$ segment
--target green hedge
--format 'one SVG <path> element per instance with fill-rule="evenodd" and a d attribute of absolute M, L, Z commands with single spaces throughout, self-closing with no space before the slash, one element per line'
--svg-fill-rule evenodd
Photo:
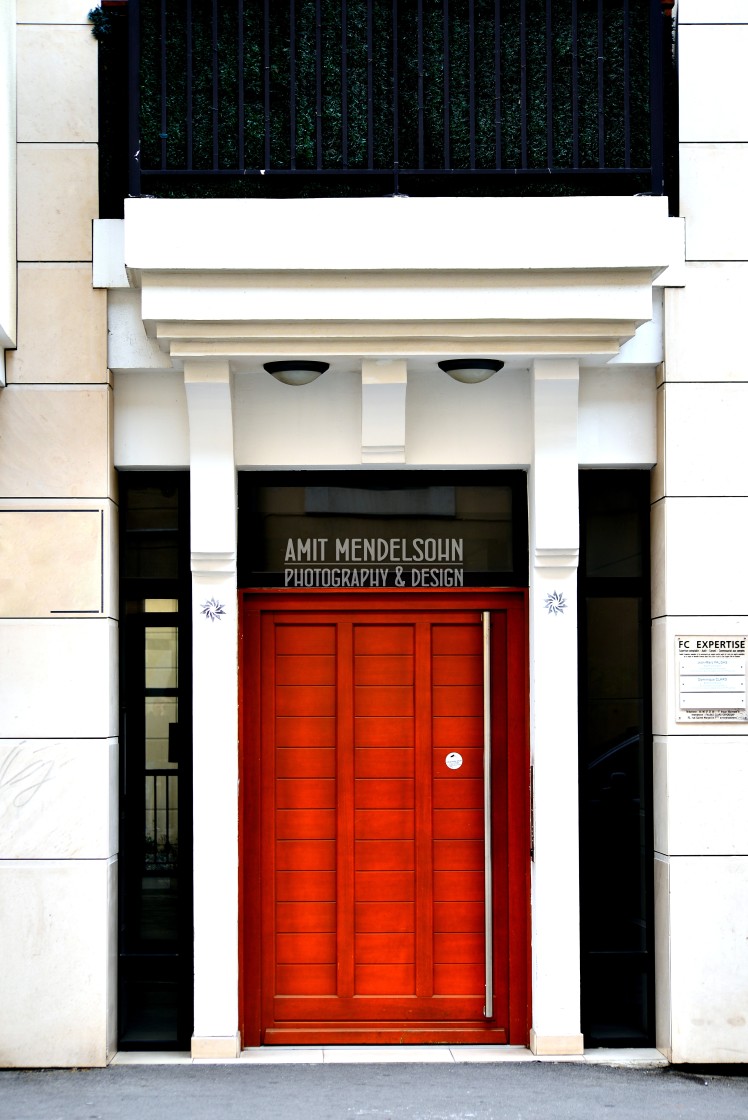
<path fill-rule="evenodd" d="M 341 63 L 343 46 L 341 0 L 320 0 L 321 26 L 316 28 L 316 0 L 295 0 L 295 45 L 296 169 L 341 171 L 345 168 L 391 170 L 394 162 L 392 0 L 373 0 L 372 101 L 368 99 L 366 0 L 347 0 L 347 160 L 344 156 Z M 214 112 L 212 0 L 192 0 L 192 168 L 208 172 L 214 164 L 225 170 L 238 169 L 240 122 L 244 128 L 244 166 L 250 170 L 291 168 L 291 33 L 289 0 L 271 0 L 269 39 L 269 161 L 265 151 L 263 0 L 244 0 L 242 70 L 236 0 L 218 0 L 216 65 L 219 94 Z M 475 76 L 474 124 L 476 168 L 521 169 L 521 9 L 526 20 L 526 166 L 540 173 L 548 173 L 546 0 L 473 0 Z M 469 0 L 448 0 L 449 89 L 448 105 L 449 153 L 445 156 L 444 0 L 422 0 L 423 142 L 426 169 L 449 168 L 456 172 L 470 169 Z M 141 0 L 141 168 L 160 169 L 164 134 L 167 169 L 188 168 L 187 99 L 188 33 L 185 0 L 166 0 L 166 73 L 162 98 L 161 47 L 161 0 Z M 625 166 L 624 105 L 624 0 L 602 0 L 604 118 L 598 120 L 598 0 L 577 0 L 577 58 L 578 165 L 582 168 Z M 574 167 L 572 119 L 572 0 L 551 0 L 552 171 L 557 177 L 541 185 L 545 193 L 569 192 L 561 173 Z M 649 0 L 628 0 L 630 99 L 630 165 L 648 167 L 650 159 L 649 71 Z M 417 0 L 398 0 L 397 28 L 400 168 L 418 168 L 418 113 Z M 202 184 L 147 180 L 147 193 L 243 195 L 288 192 L 289 184 L 251 176 Z M 367 193 L 366 179 L 324 187 L 322 175 L 313 181 L 300 177 L 292 193 Z M 494 70 L 497 6 L 500 10 L 499 47 L 500 86 L 497 103 Z M 460 193 L 496 193 L 496 179 L 481 183 L 478 179 Z M 321 143 L 318 147 L 317 96 L 318 36 L 321 83 Z M 511 193 L 522 193 L 524 189 L 512 176 Z M 369 113 L 373 121 L 373 147 L 369 149 Z M 239 121 L 240 83 L 243 94 L 243 122 Z M 369 184 L 372 193 L 381 193 L 381 185 Z M 604 156 L 598 142 L 602 125 Z"/>

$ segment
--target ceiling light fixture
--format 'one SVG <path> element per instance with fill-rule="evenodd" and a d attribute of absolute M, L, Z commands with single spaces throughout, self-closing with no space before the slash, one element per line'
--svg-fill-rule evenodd
<path fill-rule="evenodd" d="M 504 367 L 504 362 L 497 359 L 472 358 L 444 360 L 438 363 L 440 369 L 458 382 L 469 384 L 479 383 L 488 379 Z"/>
<path fill-rule="evenodd" d="M 284 360 L 264 363 L 264 369 L 277 380 L 287 385 L 297 386 L 308 384 L 328 370 L 330 363 L 307 360 Z"/>

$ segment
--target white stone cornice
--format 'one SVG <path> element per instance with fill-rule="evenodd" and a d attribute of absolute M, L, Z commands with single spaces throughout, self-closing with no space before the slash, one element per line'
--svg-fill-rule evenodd
<path fill-rule="evenodd" d="M 673 223 L 682 231 L 682 223 L 669 218 L 666 197 L 585 197 L 551 198 L 223 199 L 125 199 L 125 261 L 132 279 L 149 270 L 291 271 L 432 270 L 647 268 L 655 276 L 674 261 Z"/>
<path fill-rule="evenodd" d="M 502 319 L 480 316 L 474 305 L 472 318 L 454 318 L 455 306 L 450 307 L 453 316 L 444 318 L 412 319 L 402 315 L 404 297 L 400 297 L 399 318 L 357 318 L 349 320 L 331 319 L 324 316 L 313 319 L 246 319 L 242 321 L 159 321 L 153 324 L 153 334 L 162 349 L 183 347 L 189 344 L 196 350 L 200 345 L 225 347 L 229 353 L 238 345 L 245 353 L 255 349 L 263 353 L 268 344 L 306 343 L 313 341 L 315 345 L 351 343 L 377 339 L 413 343 L 424 340 L 465 344 L 501 341 L 509 345 L 521 345 L 537 340 L 566 343 L 573 339 L 585 343 L 603 343 L 628 337 L 637 327 L 638 319 L 582 319 L 564 320 L 559 317 L 552 319 Z M 326 289 L 327 296 L 333 298 L 330 290 Z M 284 309 L 287 316 L 289 308 L 287 303 Z"/>
<path fill-rule="evenodd" d="M 98 282 L 117 287 L 125 276 L 141 293 L 140 315 L 146 332 L 176 369 L 193 360 L 228 360 L 236 372 L 251 372 L 269 358 L 308 357 L 355 365 L 364 360 L 440 358 L 466 355 L 494 356 L 527 366 L 536 358 L 578 358 L 588 365 L 606 365 L 653 315 L 652 286 L 683 263 L 683 222 L 668 218 L 666 200 L 655 198 L 426 199 L 193 200 L 127 199 L 124 229 L 98 231 L 96 271 Z M 128 356 L 125 337 L 115 367 L 143 368 L 143 354 Z M 127 335 L 128 323 L 119 323 L 120 334 Z"/>
<path fill-rule="evenodd" d="M 559 322 L 643 321 L 651 317 L 653 270 L 611 267 L 607 269 L 568 268 L 560 270 L 548 269 L 424 270 L 357 272 L 353 276 L 330 270 L 310 273 L 252 272 L 208 272 L 195 269 L 182 272 L 143 272 L 140 282 L 145 323 L 184 321 L 198 325 L 215 323 L 232 334 L 232 324 L 284 324 L 329 321 L 333 323 L 422 321 L 433 326 L 445 321 L 531 324 L 537 321 Z"/>
<path fill-rule="evenodd" d="M 314 355 L 372 357 L 499 353 L 531 360 L 535 356 L 583 356 L 603 363 L 615 356 L 640 325 L 652 318 L 652 274 L 644 269 L 500 271 L 480 272 L 418 271 L 356 274 L 354 278 L 336 273 L 294 274 L 145 273 L 142 277 L 141 312 L 146 331 L 176 363 L 187 358 L 225 358 L 245 365 L 254 358 Z"/>

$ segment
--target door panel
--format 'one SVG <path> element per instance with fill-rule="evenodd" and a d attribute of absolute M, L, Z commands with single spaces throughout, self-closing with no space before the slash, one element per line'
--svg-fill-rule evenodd
<path fill-rule="evenodd" d="M 281 1043 L 368 1041 L 508 1041 L 519 1020 L 525 1042 L 527 1013 L 512 1020 L 509 961 L 509 855 L 523 837 L 508 838 L 508 789 L 507 626 L 494 627 L 494 672 L 501 680 L 492 735 L 494 800 L 494 925 L 499 962 L 494 971 L 494 1016 L 485 1020 L 483 781 L 483 673 L 481 612 L 461 607 L 430 609 L 426 596 L 409 596 L 399 611 L 360 609 L 361 596 L 349 596 L 346 609 L 330 610 L 291 610 L 292 597 L 277 595 L 271 608 L 249 595 L 247 624 L 261 677 L 248 727 L 255 743 L 261 790 L 253 837 L 260 875 L 249 873 L 253 894 L 247 900 L 247 1015 L 261 1041 Z M 525 948 L 515 962 L 515 1000 L 527 1000 Z M 463 759 L 456 769 L 447 765 L 447 756 L 458 751 Z M 525 907 L 520 907 L 520 937 L 526 940 Z"/>

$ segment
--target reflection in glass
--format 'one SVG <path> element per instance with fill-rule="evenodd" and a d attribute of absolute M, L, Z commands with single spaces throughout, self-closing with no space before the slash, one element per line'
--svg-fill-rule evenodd
<path fill-rule="evenodd" d="M 640 496 L 622 472 L 597 472 L 596 485 L 587 485 L 586 540 L 586 573 L 588 577 L 618 578 L 623 577 L 640 577 L 643 573 L 643 525 Z"/>
<path fill-rule="evenodd" d="M 179 504 L 179 488 L 175 485 L 170 487 L 148 486 L 128 488 L 124 508 L 124 524 L 126 532 L 145 532 L 163 530 L 175 530 L 178 526 Z"/>
<path fill-rule="evenodd" d="M 594 901 L 587 913 L 586 938 L 589 950 L 646 949 L 646 886 L 644 808 L 642 797 L 644 785 L 644 744 L 642 734 L 642 696 L 640 642 L 640 599 L 632 597 L 590 598 L 587 602 L 587 722 L 582 773 L 582 795 L 586 810 L 585 834 L 590 838 L 583 856 L 595 884 Z"/>
<path fill-rule="evenodd" d="M 178 629 L 174 626 L 145 626 L 145 677 L 146 695 L 144 700 L 145 756 L 145 869 L 146 873 L 176 871 L 178 852 L 178 702 L 176 694 L 178 686 Z M 163 909 L 165 888 L 169 896 L 175 894 L 176 884 L 165 880 L 160 886 L 152 880 L 144 880 L 144 909 L 150 926 L 155 929 L 158 924 L 154 919 L 153 909 Z M 161 605 L 174 600 L 150 600 Z"/>
<path fill-rule="evenodd" d="M 126 536 L 124 558 L 124 577 L 128 579 L 143 579 L 154 578 L 164 580 L 177 578 L 179 569 L 178 536 L 176 532 L 162 531 L 140 533 L 130 533 Z"/>
<path fill-rule="evenodd" d="M 178 775 L 174 773 L 147 772 L 145 776 L 145 820 L 144 824 L 145 846 L 145 868 L 146 872 L 159 871 L 176 871 L 178 854 Z"/>
<path fill-rule="evenodd" d="M 590 758 L 599 756 L 632 734 L 637 734 L 641 725 L 643 688 L 640 651 L 641 603 L 638 598 L 620 598 L 589 598 L 586 605 L 587 615 L 587 725 L 585 739 Z"/>
<path fill-rule="evenodd" d="M 344 555 L 336 553 L 337 543 L 359 538 L 366 540 L 395 538 L 405 542 L 404 550 L 413 555 L 415 539 L 459 540 L 464 553 L 463 567 L 466 572 L 511 572 L 513 567 L 513 535 L 512 492 L 509 486 L 432 486 L 412 490 L 344 487 L 295 487 L 269 486 L 257 488 L 257 520 L 252 543 L 257 552 L 254 562 L 255 572 L 278 573 L 284 569 L 289 541 L 322 539 L 326 542 L 323 560 L 330 564 L 345 562 Z"/>
<path fill-rule="evenodd" d="M 145 684 L 147 689 L 172 689 L 178 687 L 178 644 L 176 627 L 145 627 L 145 665 L 146 677 Z"/>
<path fill-rule="evenodd" d="M 128 597 L 125 601 L 125 611 L 126 615 L 159 614 L 176 614 L 179 610 L 179 600 L 175 598 L 156 598 L 139 596 L 137 597 Z"/>
<path fill-rule="evenodd" d="M 177 763 L 170 758 L 170 740 L 173 741 L 174 733 L 170 728 L 177 724 L 177 711 L 178 705 L 176 697 L 146 697 L 144 702 L 145 706 L 146 748 L 146 770 L 175 767 Z"/>
<path fill-rule="evenodd" d="M 178 610 L 178 600 L 173 598 L 146 598 L 143 602 L 143 610 L 148 613 L 176 613 Z"/>

